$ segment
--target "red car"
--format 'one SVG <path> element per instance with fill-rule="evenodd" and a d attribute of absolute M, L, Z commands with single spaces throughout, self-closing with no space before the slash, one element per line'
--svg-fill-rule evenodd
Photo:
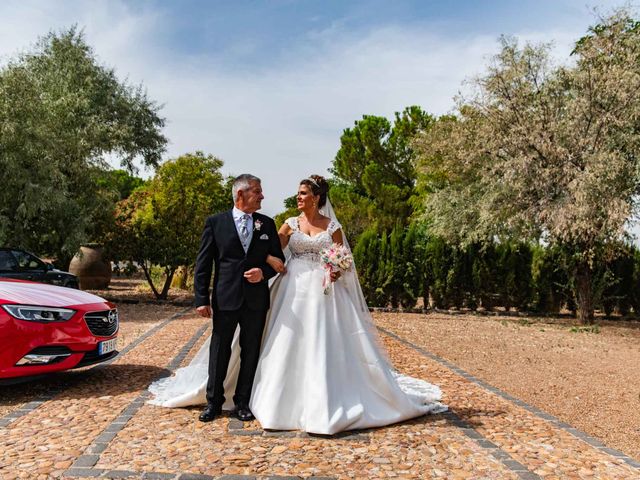
<path fill-rule="evenodd" d="M 0 383 L 9 383 L 29 377 L 80 367 L 108 360 L 117 355 L 117 335 L 119 327 L 118 311 L 114 304 L 92 294 L 78 290 L 46 284 L 0 278 Z"/>

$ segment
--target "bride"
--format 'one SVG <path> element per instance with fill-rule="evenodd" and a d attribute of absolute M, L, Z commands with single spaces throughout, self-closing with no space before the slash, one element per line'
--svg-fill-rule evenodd
<path fill-rule="evenodd" d="M 383 426 L 426 414 L 444 412 L 447 407 L 440 403 L 441 393 L 440 388 L 422 380 L 402 375 L 395 371 L 381 346 L 354 270 L 331 274 L 332 286 L 326 295 L 323 288 L 325 272 L 319 253 L 333 243 L 348 244 L 327 198 L 328 184 L 322 176 L 313 175 L 300 182 L 296 201 L 301 216 L 288 218 L 278 232 L 283 248 L 289 246 L 290 255 L 286 274 L 280 275 L 271 286 L 271 308 L 268 314 L 260 357 L 251 393 L 250 408 L 264 429 L 299 430 L 319 434 L 333 434 L 341 431 Z M 178 407 L 206 404 L 209 344 L 207 340 L 189 365 L 178 370 L 175 376 L 154 382 L 149 389 L 156 396 L 150 403 L 167 407 Z M 239 345 L 236 331 L 232 357 L 224 384 L 225 392 L 233 392 L 239 368 Z M 223 408 L 233 409 L 231 395 L 224 395 L 228 400 Z"/>

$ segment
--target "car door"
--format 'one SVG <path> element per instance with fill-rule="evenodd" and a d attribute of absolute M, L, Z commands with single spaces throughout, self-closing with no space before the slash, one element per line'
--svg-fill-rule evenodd
<path fill-rule="evenodd" d="M 21 279 L 21 272 L 20 272 L 17 260 L 11 252 L 10 250 L 0 249 L 0 277 L 10 278 Z"/>
<path fill-rule="evenodd" d="M 46 275 L 47 269 L 45 263 L 30 253 L 20 250 L 12 250 L 12 253 L 17 261 L 19 270 L 21 274 L 20 278 L 27 280 L 42 282 L 42 281 L 46 281 Z"/>

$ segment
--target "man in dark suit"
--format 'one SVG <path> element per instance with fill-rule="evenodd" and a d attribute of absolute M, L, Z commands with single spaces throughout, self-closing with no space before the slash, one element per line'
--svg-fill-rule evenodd
<path fill-rule="evenodd" d="M 200 421 L 207 422 L 219 416 L 225 400 L 223 385 L 230 359 L 232 341 L 236 327 L 240 324 L 240 370 L 234 397 L 235 414 L 241 421 L 248 421 L 254 418 L 249 408 L 249 403 L 267 312 L 270 306 L 270 297 L 267 280 L 277 273 L 265 260 L 269 254 L 285 262 L 274 220 L 269 217 L 256 213 L 261 207 L 263 197 L 260 178 L 245 173 L 236 178 L 232 187 L 234 202 L 234 209 L 209 217 L 206 221 L 196 262 L 194 283 L 196 307 L 200 315 L 213 318 L 209 363 L 209 377 L 207 387 L 207 406 L 199 416 Z M 213 292 L 209 294 L 212 270 L 214 269 Z"/>

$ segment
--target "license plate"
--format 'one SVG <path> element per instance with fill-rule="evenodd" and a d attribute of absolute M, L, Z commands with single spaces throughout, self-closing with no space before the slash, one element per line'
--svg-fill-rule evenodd
<path fill-rule="evenodd" d="M 117 337 L 109 340 L 103 341 L 98 343 L 98 355 L 103 355 L 111 352 L 115 350 L 117 346 Z"/>

